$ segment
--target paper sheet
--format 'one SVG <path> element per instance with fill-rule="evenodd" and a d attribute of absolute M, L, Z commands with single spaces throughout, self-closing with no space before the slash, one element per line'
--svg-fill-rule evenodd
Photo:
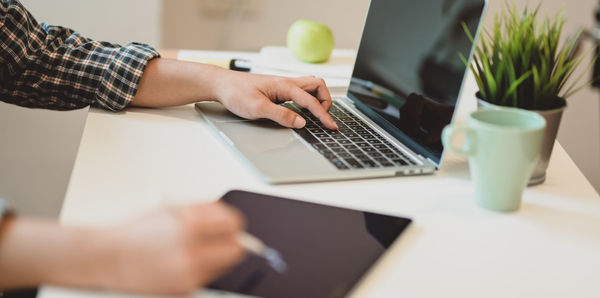
<path fill-rule="evenodd" d="M 294 57 L 292 53 L 288 48 L 284 47 L 269 46 L 261 49 L 259 57 L 251 72 L 266 74 L 293 77 L 312 75 L 323 78 L 332 92 L 341 92 L 346 90 L 350 82 L 354 63 L 356 56 L 356 51 L 347 49 L 335 49 L 332 54 L 331 58 L 325 63 L 312 64 L 303 62 Z"/>

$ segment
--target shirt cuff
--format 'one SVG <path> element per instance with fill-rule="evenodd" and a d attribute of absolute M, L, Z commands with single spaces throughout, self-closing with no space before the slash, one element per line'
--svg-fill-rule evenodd
<path fill-rule="evenodd" d="M 151 47 L 147 45 L 136 43 L 132 43 L 118 49 L 115 53 L 106 70 L 99 85 L 95 101 L 96 105 L 112 111 L 120 111 L 131 103 L 136 93 L 142 75 L 149 61 L 160 56 L 158 52 Z"/>

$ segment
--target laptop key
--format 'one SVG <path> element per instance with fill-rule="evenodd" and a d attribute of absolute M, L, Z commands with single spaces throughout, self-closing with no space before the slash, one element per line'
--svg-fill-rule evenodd
<path fill-rule="evenodd" d="M 324 153 L 323 156 L 329 160 L 335 159 L 336 157 L 336 155 L 334 153 L 330 152 L 328 153 Z"/>
<path fill-rule="evenodd" d="M 313 146 L 313 147 L 318 150 L 327 148 L 327 146 L 321 143 L 315 143 L 311 145 Z"/>
<path fill-rule="evenodd" d="M 371 153 L 369 154 L 371 158 L 375 159 L 379 158 L 381 159 L 385 159 L 385 157 L 381 154 L 377 152 L 373 152 L 375 153 Z"/>
<path fill-rule="evenodd" d="M 303 128 L 304 129 L 295 129 L 294 131 L 299 135 L 306 141 L 310 144 L 314 144 L 319 143 L 321 142 L 311 134 L 308 130 Z"/>
<path fill-rule="evenodd" d="M 377 137 L 371 134 L 366 134 L 362 136 L 364 137 L 363 138 L 369 141 L 370 140 L 376 140 L 377 138 Z"/>
<path fill-rule="evenodd" d="M 362 161 L 365 165 L 366 167 L 371 168 L 375 168 L 380 166 L 375 162 L 371 160 L 367 161 Z"/>
<path fill-rule="evenodd" d="M 348 169 L 348 166 L 345 165 L 344 162 L 338 159 L 332 159 L 331 162 L 339 169 Z"/>
<path fill-rule="evenodd" d="M 318 152 L 323 155 L 325 156 L 329 155 L 333 155 L 334 154 L 331 150 L 327 149 L 319 149 Z"/>
<path fill-rule="evenodd" d="M 383 154 L 387 157 L 391 159 L 397 159 L 401 157 L 396 154 L 392 153 L 385 153 L 387 154 Z"/>
<path fill-rule="evenodd" d="M 404 166 L 408 165 L 408 163 L 402 159 L 395 159 L 392 161 L 396 164 L 402 165 Z"/>
<path fill-rule="evenodd" d="M 378 157 L 373 159 L 379 163 L 389 163 L 388 159 L 382 157 Z"/>
<path fill-rule="evenodd" d="M 351 158 L 349 159 L 345 159 L 346 162 L 353 168 L 364 168 L 362 164 L 355 159 Z"/>
<path fill-rule="evenodd" d="M 362 150 L 368 153 L 372 153 L 377 152 L 375 148 L 369 147 L 364 147 L 366 148 L 362 148 Z"/>
<path fill-rule="evenodd" d="M 361 154 L 355 154 L 356 158 L 362 161 L 363 160 L 370 160 L 370 158 L 366 155 L 363 153 L 359 153 Z"/>
<path fill-rule="evenodd" d="M 338 153 L 337 155 L 341 158 L 343 159 L 352 158 L 352 155 L 350 153 L 344 152 L 342 153 Z"/>

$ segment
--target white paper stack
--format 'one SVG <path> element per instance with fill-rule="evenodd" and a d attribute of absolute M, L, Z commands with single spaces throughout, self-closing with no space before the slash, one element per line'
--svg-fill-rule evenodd
<path fill-rule="evenodd" d="M 269 46 L 261 49 L 258 60 L 254 64 L 251 72 L 258 73 L 292 77 L 296 77 L 312 75 L 323 78 L 332 93 L 345 93 L 349 84 L 352 73 L 354 62 L 356 58 L 356 51 L 347 49 L 335 49 L 327 62 L 315 64 L 307 63 L 301 61 L 294 57 L 292 53 L 288 48 L 284 47 Z"/>

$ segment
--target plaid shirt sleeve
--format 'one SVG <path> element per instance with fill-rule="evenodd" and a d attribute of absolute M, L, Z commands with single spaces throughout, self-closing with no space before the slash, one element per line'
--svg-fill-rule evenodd
<path fill-rule="evenodd" d="M 68 28 L 39 24 L 25 8 L 16 0 L 0 0 L 0 100 L 26 107 L 65 110 L 75 109 L 90 105 L 96 105 L 116 112 L 130 104 L 137 91 L 140 78 L 148 62 L 160 56 L 156 51 L 147 45 L 132 43 L 125 46 L 88 39 Z"/>

